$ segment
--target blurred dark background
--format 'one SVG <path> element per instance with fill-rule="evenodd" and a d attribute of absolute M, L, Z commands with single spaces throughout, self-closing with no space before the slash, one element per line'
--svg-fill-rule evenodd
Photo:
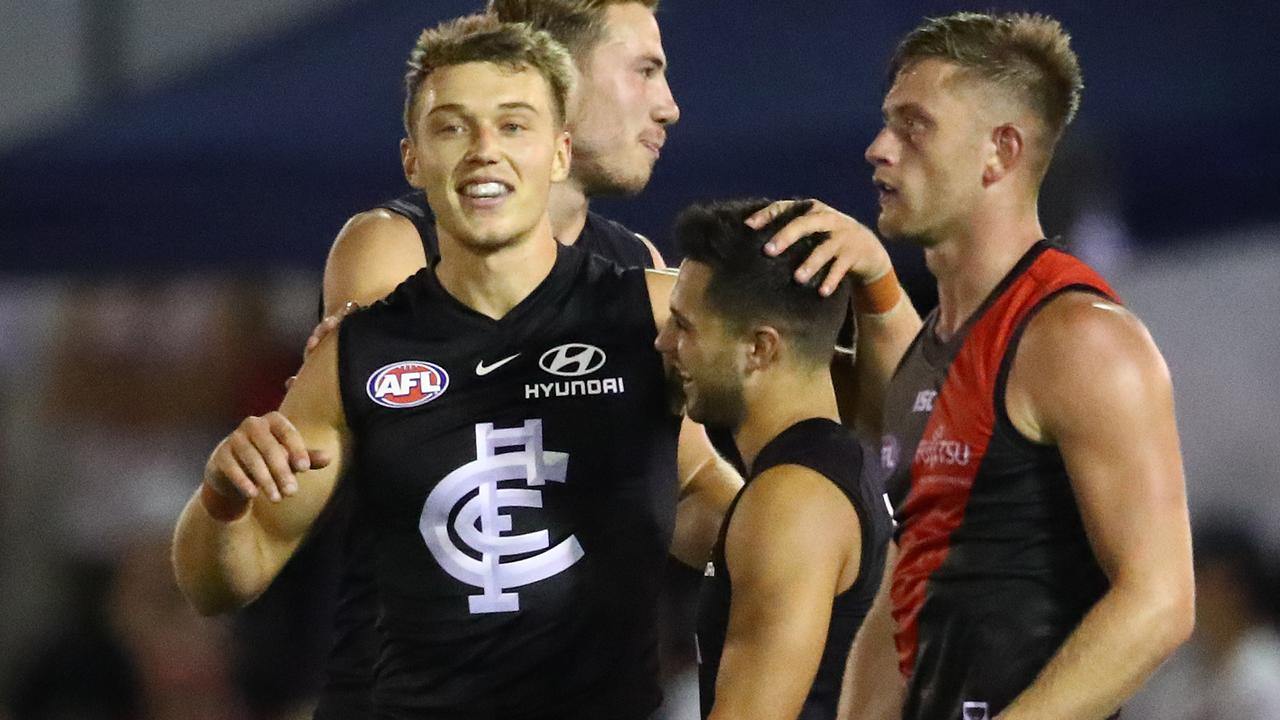
<path fill-rule="evenodd" d="M 81 272 L 278 267 L 313 269 L 322 262 L 329 241 L 345 217 L 403 189 L 397 153 L 402 64 L 417 31 L 426 24 L 476 8 L 478 0 L 329 1 L 225 51 L 149 85 L 130 72 L 130 53 L 155 52 L 144 0 L 90 0 L 72 16 L 85 47 L 71 57 L 81 81 L 72 113 L 47 117 L 0 152 L 0 213 L 6 273 Z M 896 40 L 923 17 L 961 7 L 951 2 L 782 3 L 734 0 L 668 0 L 660 11 L 674 90 L 683 112 L 651 187 L 640 201 L 602 204 L 611 214 L 661 243 L 678 208 L 703 195 L 816 195 L 869 218 L 874 202 L 861 152 L 878 126 L 885 62 Z M 1280 63 L 1274 60 L 1280 5 L 1247 0 L 1234 3 L 1165 3 L 995 2 L 983 7 L 1033 9 L 1056 15 L 1072 33 L 1087 85 L 1080 114 L 1065 143 L 1063 159 L 1105 176 L 1106 190 L 1138 243 L 1167 243 L 1171 238 L 1280 217 L 1280 135 Z M 21 28 L 9 27 L 5 41 L 22 43 Z M 1051 194 L 1045 212 L 1067 214 Z"/>
<path fill-rule="evenodd" d="M 405 191 L 398 158 L 403 59 L 421 27 L 478 8 L 482 0 L 59 0 L 0 4 L 0 619 L 0 718 L 280 718 L 305 716 L 327 627 L 317 567 L 291 567 L 292 582 L 234 621 L 195 619 L 176 594 L 167 570 L 167 536 L 213 444 L 244 415 L 274 408 L 313 322 L 321 268 L 330 243 L 346 217 Z M 640 197 L 600 200 L 593 207 L 651 237 L 669 255 L 668 228 L 679 209 L 694 200 L 738 196 L 815 196 L 870 222 L 876 201 L 862 153 L 879 126 L 885 63 L 897 39 L 926 16 L 964 9 L 1032 10 L 1056 15 L 1072 34 L 1087 83 L 1080 114 L 1061 145 L 1041 199 L 1045 228 L 1101 269 L 1150 326 L 1173 371 L 1193 518 L 1204 543 L 1199 634 L 1132 707 L 1133 718 L 1274 718 L 1280 703 L 1280 645 L 1275 638 L 1280 449 L 1280 131 L 1280 5 L 1266 2 L 1024 2 L 775 3 L 764 0 L 666 0 L 659 15 L 682 119 L 672 132 L 650 187 Z M 917 251 L 890 248 L 920 309 L 932 306 L 934 290 Z"/>

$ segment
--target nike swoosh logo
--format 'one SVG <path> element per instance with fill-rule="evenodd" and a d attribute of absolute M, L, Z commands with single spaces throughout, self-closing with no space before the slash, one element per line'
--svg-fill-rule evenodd
<path fill-rule="evenodd" d="M 475 371 L 476 375 L 480 376 L 484 376 L 499 368 L 518 357 L 521 353 L 517 353 L 497 361 L 490 365 L 486 366 L 483 360 L 479 361 L 476 366 Z"/>

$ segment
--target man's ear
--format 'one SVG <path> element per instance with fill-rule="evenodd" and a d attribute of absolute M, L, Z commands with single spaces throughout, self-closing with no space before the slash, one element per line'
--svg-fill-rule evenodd
<path fill-rule="evenodd" d="M 1001 180 L 1025 161 L 1024 154 L 1026 150 L 1024 130 L 1016 125 L 1007 123 L 996 127 L 992 132 L 991 140 L 992 148 L 984 167 L 983 178 L 984 186 L 989 186 Z"/>
<path fill-rule="evenodd" d="M 562 131 L 557 138 L 556 150 L 553 162 L 552 182 L 562 182 L 568 178 L 572 159 L 572 135 L 567 131 Z"/>
<path fill-rule="evenodd" d="M 410 186 L 422 190 L 422 186 L 415 180 L 418 168 L 418 159 L 416 151 L 410 138 L 402 138 L 400 142 L 400 152 L 403 172 L 406 180 Z"/>
<path fill-rule="evenodd" d="M 767 325 L 758 325 L 751 332 L 751 339 L 746 360 L 746 368 L 748 372 L 767 369 L 779 360 L 782 349 L 781 336 L 775 327 Z"/>

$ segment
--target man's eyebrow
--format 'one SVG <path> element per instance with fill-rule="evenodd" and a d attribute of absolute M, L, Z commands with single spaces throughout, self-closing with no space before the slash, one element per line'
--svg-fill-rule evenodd
<path fill-rule="evenodd" d="M 933 123 L 933 117 L 920 104 L 913 102 L 907 102 L 888 107 L 882 108 L 882 119 L 887 120 L 894 116 L 901 116 L 905 115 L 914 117 L 927 122 Z"/>
<path fill-rule="evenodd" d="M 499 104 L 499 109 L 506 110 L 523 110 L 538 114 L 538 109 L 530 103 L 523 101 L 512 101 Z M 466 108 L 462 104 L 454 103 L 446 103 L 434 107 L 427 113 L 430 115 L 439 112 L 466 112 Z"/>
<path fill-rule="evenodd" d="M 651 63 L 655 65 L 660 69 L 669 69 L 669 64 L 665 58 L 656 54 L 650 53 L 646 53 L 641 57 L 642 62 Z"/>
<path fill-rule="evenodd" d="M 505 110 L 512 110 L 514 109 L 525 110 L 538 115 L 538 109 L 529 103 L 522 101 L 511 101 L 499 105 L 499 108 Z"/>

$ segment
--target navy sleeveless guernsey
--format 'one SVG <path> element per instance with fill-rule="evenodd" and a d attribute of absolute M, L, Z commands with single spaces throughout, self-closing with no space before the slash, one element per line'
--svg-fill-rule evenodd
<path fill-rule="evenodd" d="M 779 465 L 800 465 L 823 475 L 842 491 L 856 511 L 860 523 L 861 558 L 857 579 L 847 590 L 834 597 L 827 640 L 813 685 L 799 716 L 800 720 L 830 720 L 835 718 L 846 660 L 854 637 L 874 599 L 883 574 L 886 548 L 893 529 L 875 474 L 875 463 L 863 463 L 864 452 L 852 432 L 832 420 L 815 418 L 796 423 L 775 437 L 761 450 L 751 471 L 751 479 Z M 750 486 L 749 478 L 725 515 L 699 601 L 698 643 L 700 658 L 699 675 L 703 718 L 708 716 L 714 702 L 715 685 L 728 626 L 732 585 L 725 558 L 725 539 L 737 502 Z"/>
<path fill-rule="evenodd" d="M 356 497 L 340 488 L 339 494 L 332 499 L 322 526 L 317 528 L 317 534 L 341 534 L 336 542 L 313 544 L 340 547 L 336 573 L 335 607 L 330 651 L 326 660 L 324 677 L 314 718 L 318 720 L 338 720 L 367 717 L 378 643 L 376 628 L 377 603 L 373 580 L 371 539 L 368 529 L 354 523 Z M 636 234 L 617 223 L 589 212 L 587 220 L 575 246 L 624 267 L 653 267 L 653 259 L 646 246 Z M 428 264 L 433 264 L 440 259 L 434 219 L 423 192 L 415 191 L 377 205 L 409 219 L 419 232 Z"/>
<path fill-rule="evenodd" d="M 339 371 L 344 407 L 354 439 L 351 477 L 359 500 L 357 522 L 372 529 L 380 646 L 372 698 L 377 718 L 645 718 L 658 706 L 656 607 L 661 574 L 671 539 L 677 490 L 675 450 L 679 419 L 667 410 L 662 362 L 652 346 L 656 334 L 643 269 L 626 270 L 573 248 L 559 247 L 553 270 L 534 292 L 499 321 L 480 315 L 446 293 L 429 268 L 418 272 L 383 301 L 346 319 L 339 330 Z"/>

